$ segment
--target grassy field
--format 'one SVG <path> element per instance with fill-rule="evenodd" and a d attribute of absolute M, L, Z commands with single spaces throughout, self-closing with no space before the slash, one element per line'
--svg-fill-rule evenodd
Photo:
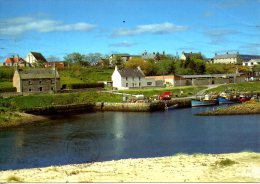
<path fill-rule="evenodd" d="M 138 89 L 124 90 L 120 90 L 120 92 L 129 94 L 133 94 L 137 95 L 138 94 L 142 94 L 148 97 L 151 96 L 156 95 L 160 95 L 162 92 L 167 91 L 171 91 L 174 96 L 180 96 L 180 91 L 183 91 L 182 97 L 189 96 L 190 96 L 196 93 L 201 90 L 208 88 L 204 86 L 195 86 L 197 87 L 189 86 L 184 86 L 184 87 L 166 88 L 160 88 L 142 89 Z"/>
<path fill-rule="evenodd" d="M 256 81 L 258 82 L 247 82 L 236 84 L 228 84 L 219 86 L 219 87 L 208 90 L 207 89 L 208 94 L 210 92 L 219 93 L 223 92 L 228 89 L 233 89 L 237 91 L 246 92 L 260 92 L 260 81 Z"/>
<path fill-rule="evenodd" d="M 13 87 L 13 83 L 10 81 L 0 81 L 0 88 L 9 88 Z"/>
<path fill-rule="evenodd" d="M 83 83 L 95 83 L 99 81 L 110 81 L 111 79 L 112 74 L 114 70 L 115 69 L 104 69 L 92 67 L 80 67 L 82 68 L 77 67 L 73 67 L 71 68 L 67 68 L 59 70 L 59 72 L 61 80 L 61 84 Z"/>

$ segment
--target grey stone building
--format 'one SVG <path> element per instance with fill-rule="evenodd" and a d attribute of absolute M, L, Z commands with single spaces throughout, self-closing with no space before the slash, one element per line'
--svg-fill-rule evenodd
<path fill-rule="evenodd" d="M 57 70 L 53 68 L 40 68 L 34 69 L 36 68 L 32 69 L 16 69 L 16 70 L 13 77 L 13 86 L 17 88 L 17 92 L 24 92 L 28 93 L 35 92 L 54 92 L 60 90 L 60 78 Z"/>

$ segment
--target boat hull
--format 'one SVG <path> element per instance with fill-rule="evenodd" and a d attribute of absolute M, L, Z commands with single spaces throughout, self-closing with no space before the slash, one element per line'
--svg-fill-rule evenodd
<path fill-rule="evenodd" d="M 193 99 L 192 101 L 191 99 L 191 105 L 192 107 L 207 106 L 211 106 L 216 105 L 218 101 L 216 100 L 197 100 Z"/>
<path fill-rule="evenodd" d="M 231 104 L 238 103 L 241 102 L 237 99 L 228 99 L 224 97 L 218 97 L 218 103 L 221 104 Z"/>

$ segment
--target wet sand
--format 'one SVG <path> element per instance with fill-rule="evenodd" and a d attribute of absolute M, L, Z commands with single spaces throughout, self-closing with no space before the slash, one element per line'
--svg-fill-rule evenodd
<path fill-rule="evenodd" d="M 0 182 L 260 182 L 260 153 L 243 152 L 241 153 L 219 154 L 192 154 L 194 155 L 179 154 L 174 156 L 153 158 L 117 160 L 117 161 L 98 162 L 90 164 L 67 165 L 61 166 L 54 166 L 42 168 L 26 169 L 16 170 L 0 171 Z"/>

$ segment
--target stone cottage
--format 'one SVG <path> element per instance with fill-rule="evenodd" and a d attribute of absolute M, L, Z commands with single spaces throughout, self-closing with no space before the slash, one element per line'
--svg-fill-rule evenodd
<path fill-rule="evenodd" d="M 60 90 L 60 78 L 57 70 L 53 68 L 49 68 L 25 69 L 19 69 L 17 68 L 14 74 L 13 79 L 13 86 L 17 88 L 17 92 L 29 92 L 27 93 L 34 92 L 54 92 Z"/>

